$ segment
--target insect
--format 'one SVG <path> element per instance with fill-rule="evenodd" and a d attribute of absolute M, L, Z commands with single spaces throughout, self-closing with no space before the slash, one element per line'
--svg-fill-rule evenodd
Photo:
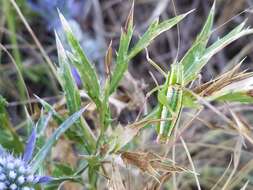
<path fill-rule="evenodd" d="M 167 77 L 166 81 L 161 90 L 159 90 L 158 95 L 159 107 L 158 112 L 158 116 L 161 120 L 157 126 L 157 134 L 158 132 L 157 141 L 160 143 L 167 143 L 175 126 L 178 124 L 180 117 L 182 109 L 183 93 L 183 65 L 180 63 L 175 63 L 171 65 L 171 70 Z"/>

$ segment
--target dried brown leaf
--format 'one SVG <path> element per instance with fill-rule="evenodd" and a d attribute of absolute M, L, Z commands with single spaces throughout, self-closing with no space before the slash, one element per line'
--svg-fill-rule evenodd
<path fill-rule="evenodd" d="M 253 73 L 246 73 L 246 71 L 243 71 L 239 72 L 240 67 L 243 61 L 240 62 L 240 63 L 235 66 L 230 70 L 221 75 L 215 79 L 203 84 L 200 86 L 194 89 L 194 92 L 200 95 L 201 96 L 209 96 L 222 89 L 230 85 L 240 81 L 243 81 L 248 78 L 252 77 Z"/>
<path fill-rule="evenodd" d="M 107 77 L 110 77 L 111 76 L 111 72 L 112 58 L 112 42 L 111 40 L 107 50 L 105 58 L 105 73 Z"/>
<path fill-rule="evenodd" d="M 178 165 L 173 164 L 169 159 L 163 158 L 156 154 L 151 152 L 134 152 L 124 151 L 122 152 L 121 153 L 121 157 L 125 164 L 128 164 L 134 166 L 138 168 L 143 172 L 144 172 L 153 177 L 158 181 L 160 180 L 163 175 L 167 173 L 182 172 L 189 172 L 189 170 L 185 168 Z"/>

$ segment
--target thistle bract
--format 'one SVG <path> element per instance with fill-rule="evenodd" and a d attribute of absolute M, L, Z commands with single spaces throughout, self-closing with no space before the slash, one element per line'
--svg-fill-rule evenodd
<path fill-rule="evenodd" d="M 36 176 L 31 173 L 29 165 L 26 164 L 22 159 L 13 157 L 11 154 L 5 154 L 0 157 L 0 190 L 10 189 L 13 190 L 17 189 L 24 190 L 31 190 L 34 185 L 39 182 L 40 178 Z"/>
<path fill-rule="evenodd" d="M 41 177 L 32 172 L 29 162 L 32 157 L 32 155 L 34 148 L 36 140 L 36 135 L 35 130 L 34 130 L 28 140 L 26 148 L 24 153 L 22 157 L 20 156 L 16 157 L 12 154 L 5 151 L 1 148 L 0 151 L 0 190 L 33 190 L 35 185 L 41 183 L 46 183 L 50 181 L 52 177 L 45 176 Z"/>

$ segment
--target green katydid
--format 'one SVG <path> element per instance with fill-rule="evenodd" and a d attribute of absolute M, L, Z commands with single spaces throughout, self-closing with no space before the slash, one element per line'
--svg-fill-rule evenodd
<path fill-rule="evenodd" d="M 171 65 L 171 69 L 168 74 L 164 73 L 160 67 L 149 58 L 147 53 L 148 61 L 161 73 L 167 78 L 165 83 L 158 92 L 158 98 L 159 104 L 158 108 L 157 117 L 161 119 L 161 122 L 158 124 L 157 129 L 158 136 L 157 139 L 158 142 L 167 142 L 173 130 L 177 125 L 179 121 L 183 106 L 189 106 L 196 105 L 195 101 L 191 97 L 192 95 L 190 91 L 185 88 L 185 85 L 194 80 L 200 71 L 201 66 L 198 66 L 200 63 L 204 65 L 202 59 L 198 59 L 196 58 L 204 56 L 208 40 L 212 32 L 211 29 L 213 24 L 215 3 L 214 3 L 206 22 L 202 30 L 191 48 L 187 52 L 180 62 L 175 62 Z"/>
<path fill-rule="evenodd" d="M 171 65 L 171 70 L 166 80 L 165 84 L 161 90 L 159 90 L 158 95 L 159 106 L 158 113 L 158 118 L 161 118 L 161 120 L 157 126 L 157 130 L 158 134 L 157 141 L 161 143 L 166 143 L 172 132 L 174 128 L 178 123 L 180 118 L 181 113 L 183 104 L 182 105 L 183 99 L 183 65 L 180 63 L 175 63 Z"/>
<path fill-rule="evenodd" d="M 146 57 L 149 63 L 155 67 L 158 71 L 166 77 L 166 79 L 165 84 L 156 88 L 158 91 L 158 100 L 159 102 L 157 114 L 157 118 L 161 119 L 157 126 L 157 134 L 158 132 L 157 141 L 160 143 L 166 143 L 172 132 L 175 126 L 177 125 L 180 118 L 181 113 L 183 105 L 183 95 L 184 77 L 183 73 L 184 71 L 182 63 L 175 62 L 171 65 L 171 69 L 169 73 L 170 74 L 166 74 L 152 59 L 150 59 L 147 49 L 146 52 Z"/>

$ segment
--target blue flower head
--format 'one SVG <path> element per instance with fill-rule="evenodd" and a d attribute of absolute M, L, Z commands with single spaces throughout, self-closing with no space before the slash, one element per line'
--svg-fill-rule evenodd
<path fill-rule="evenodd" d="M 46 20 L 49 25 L 49 29 L 56 28 L 60 27 L 60 21 L 58 18 L 57 8 L 58 9 L 68 18 L 71 18 L 79 16 L 83 14 L 84 9 L 83 9 L 87 0 L 27 0 L 28 4 L 30 5 L 31 9 L 39 14 Z"/>
<path fill-rule="evenodd" d="M 32 172 L 31 168 L 30 163 L 29 163 L 32 157 L 34 150 L 36 142 L 36 134 L 35 130 L 33 130 L 28 140 L 25 150 L 24 154 L 22 156 L 16 157 L 12 154 L 7 152 L 3 149 L 2 149 L 0 145 L 0 190 L 34 190 L 34 186 L 37 184 L 46 183 L 51 182 L 52 178 L 48 176 L 39 176 Z"/>

